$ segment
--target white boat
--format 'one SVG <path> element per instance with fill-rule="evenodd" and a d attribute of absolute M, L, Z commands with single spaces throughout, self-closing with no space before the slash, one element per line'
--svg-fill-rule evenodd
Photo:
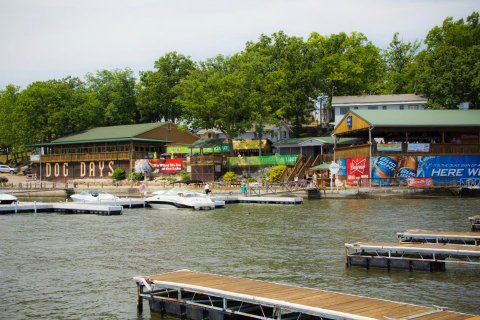
<path fill-rule="evenodd" d="M 88 191 L 83 191 L 80 193 L 71 195 L 70 197 L 74 202 L 81 203 L 104 203 L 113 204 L 118 201 L 120 200 L 120 198 L 111 194 L 90 190 Z"/>
<path fill-rule="evenodd" d="M 186 208 L 190 208 L 199 210 L 204 209 L 215 209 L 215 202 L 206 195 L 198 192 L 186 189 L 178 188 L 174 188 L 169 190 L 163 191 L 157 191 L 152 193 L 152 196 L 145 199 L 146 203 L 153 208 L 158 209 Z"/>
<path fill-rule="evenodd" d="M 18 201 L 17 197 L 16 197 L 12 195 L 1 192 L 0 193 L 0 204 L 11 204 Z"/>

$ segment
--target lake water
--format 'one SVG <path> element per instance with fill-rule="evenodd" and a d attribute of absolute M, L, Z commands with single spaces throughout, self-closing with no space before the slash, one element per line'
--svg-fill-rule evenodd
<path fill-rule="evenodd" d="M 184 269 L 259 279 L 430 306 L 435 305 L 450 307 L 457 311 L 480 314 L 480 266 L 448 265 L 446 272 L 435 272 L 375 269 L 368 270 L 358 267 L 346 268 L 344 261 L 344 243 L 361 241 L 397 241 L 396 232 L 415 228 L 435 230 L 470 231 L 468 217 L 479 214 L 480 199 L 437 199 L 391 200 L 324 199 L 307 201 L 301 205 L 232 204 L 223 209 L 208 211 L 138 209 L 126 209 L 122 216 L 70 215 L 52 213 L 0 215 L 0 319 L 42 318 L 47 319 L 158 319 L 157 315 L 151 316 L 146 303 L 143 314 L 136 314 L 136 286 L 131 277 Z"/>

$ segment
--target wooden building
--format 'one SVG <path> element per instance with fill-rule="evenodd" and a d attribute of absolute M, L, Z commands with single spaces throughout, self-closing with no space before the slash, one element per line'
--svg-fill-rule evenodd
<path fill-rule="evenodd" d="M 197 135 L 178 129 L 174 123 L 154 123 L 114 126 L 108 127 L 99 127 L 74 135 L 65 137 L 46 143 L 41 143 L 34 145 L 42 150 L 41 155 L 33 158 L 32 165 L 34 174 L 39 178 L 50 181 L 76 179 L 94 178 L 99 179 L 111 177 L 113 172 L 116 168 L 123 168 L 127 174 L 136 169 L 141 172 L 151 172 L 154 166 L 162 162 L 160 155 L 166 152 L 166 145 L 179 145 L 190 144 L 198 140 Z"/>
<path fill-rule="evenodd" d="M 461 184 L 463 180 L 480 179 L 480 110 L 396 110 L 382 111 L 361 110 L 348 112 L 335 128 L 332 134 L 336 139 L 346 136 L 360 138 L 359 142 L 349 146 L 335 146 L 335 160 L 342 165 L 347 181 L 352 183 L 359 179 L 391 179 L 400 178 L 405 184 L 409 178 L 417 183 L 456 185 Z M 433 180 L 418 180 L 418 178 Z"/>

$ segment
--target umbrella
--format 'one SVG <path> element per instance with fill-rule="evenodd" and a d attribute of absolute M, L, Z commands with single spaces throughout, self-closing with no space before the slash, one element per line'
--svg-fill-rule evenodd
<path fill-rule="evenodd" d="M 310 168 L 310 169 L 315 170 L 328 170 L 330 165 L 330 164 L 325 162 L 321 164 Z"/>

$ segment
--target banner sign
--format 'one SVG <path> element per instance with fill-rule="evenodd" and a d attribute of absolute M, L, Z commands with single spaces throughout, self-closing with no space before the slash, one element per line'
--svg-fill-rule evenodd
<path fill-rule="evenodd" d="M 189 146 L 183 145 L 185 146 L 167 146 L 166 148 L 166 152 L 172 154 L 199 154 L 201 150 L 199 149 L 201 148 L 190 148 Z M 228 153 L 230 149 L 229 148 L 228 144 L 223 144 L 221 145 L 215 146 L 214 148 L 208 147 L 210 148 L 203 148 L 203 153 Z"/>
<path fill-rule="evenodd" d="M 181 158 L 173 159 L 165 159 L 159 158 L 161 159 L 139 159 L 135 161 L 135 172 L 144 174 L 148 174 L 153 173 L 153 174 L 168 173 L 179 173 L 182 169 L 182 162 L 183 162 Z"/>
<path fill-rule="evenodd" d="M 377 144 L 377 151 L 386 152 L 397 152 L 402 151 L 402 143 L 389 143 L 387 144 Z"/>
<path fill-rule="evenodd" d="M 410 187 L 429 187 L 433 186 L 433 179 L 431 178 L 407 178 L 407 185 Z"/>
<path fill-rule="evenodd" d="M 176 158 L 178 159 L 167 159 L 163 165 L 161 167 L 161 173 L 177 173 L 181 171 L 182 169 L 182 159 L 180 158 Z"/>
<path fill-rule="evenodd" d="M 271 156 L 264 156 L 242 157 L 229 157 L 228 162 L 230 166 L 255 166 L 278 165 L 295 165 L 298 159 L 298 155 L 273 155 Z"/>
<path fill-rule="evenodd" d="M 430 150 L 430 144 L 428 143 L 408 143 L 407 146 L 407 152 L 429 152 Z"/>
<path fill-rule="evenodd" d="M 356 158 L 348 158 L 346 162 L 347 180 L 347 184 L 352 185 L 357 185 L 359 179 L 364 178 L 369 178 L 370 169 L 368 157 L 358 157 Z"/>
<path fill-rule="evenodd" d="M 480 178 L 480 156 L 418 156 L 417 177 L 433 177 L 434 182 L 449 179 L 455 179 L 458 183 L 463 178 Z"/>

